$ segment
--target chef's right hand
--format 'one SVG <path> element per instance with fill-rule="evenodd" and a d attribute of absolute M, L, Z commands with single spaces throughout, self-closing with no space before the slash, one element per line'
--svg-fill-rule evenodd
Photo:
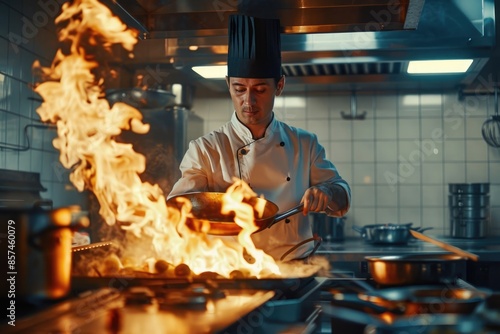
<path fill-rule="evenodd" d="M 329 191 L 320 186 L 312 186 L 306 190 L 300 202 L 304 205 L 303 210 L 303 214 L 306 215 L 310 212 L 320 212 L 325 211 L 327 207 L 331 200 L 331 196 L 329 193 Z"/>

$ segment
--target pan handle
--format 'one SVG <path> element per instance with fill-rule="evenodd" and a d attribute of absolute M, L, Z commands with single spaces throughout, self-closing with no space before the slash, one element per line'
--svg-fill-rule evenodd
<path fill-rule="evenodd" d="M 314 255 L 317 250 L 321 244 L 322 242 L 322 238 L 317 236 L 312 237 L 304 240 L 295 245 L 288 250 L 280 257 L 280 261 L 283 261 L 286 257 L 288 255 L 293 251 L 304 244 L 309 243 L 307 242 L 315 241 L 315 244 L 313 248 L 310 252 L 310 253 L 305 256 L 301 258 L 296 258 L 292 260 L 304 260 Z"/>
<path fill-rule="evenodd" d="M 366 227 L 362 227 L 355 225 L 354 226 L 353 224 L 352 229 L 357 232 L 362 236 L 360 237 L 366 238 L 367 236 L 366 231 Z"/>
<path fill-rule="evenodd" d="M 296 214 L 302 211 L 303 209 L 303 204 L 301 204 L 291 209 L 275 216 L 274 221 L 273 221 L 267 226 L 268 228 L 272 226 L 276 223 L 286 218 Z"/>
<path fill-rule="evenodd" d="M 432 227 L 427 227 L 425 228 L 419 227 L 415 228 L 410 228 L 410 229 L 421 233 L 427 230 L 430 230 L 434 228 Z"/>

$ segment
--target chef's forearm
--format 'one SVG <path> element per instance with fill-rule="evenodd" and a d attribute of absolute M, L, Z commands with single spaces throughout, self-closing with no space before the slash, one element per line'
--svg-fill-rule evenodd
<path fill-rule="evenodd" d="M 333 184 L 329 186 L 331 194 L 331 199 L 328 208 L 334 212 L 345 212 L 348 210 L 349 206 L 348 194 L 345 188 L 338 184 Z"/>
<path fill-rule="evenodd" d="M 350 205 L 350 187 L 345 181 L 341 180 L 331 180 L 318 185 L 316 186 L 322 188 L 325 193 L 329 195 L 330 200 L 325 211 L 327 215 L 336 216 L 340 217 L 346 214 L 349 209 Z"/>

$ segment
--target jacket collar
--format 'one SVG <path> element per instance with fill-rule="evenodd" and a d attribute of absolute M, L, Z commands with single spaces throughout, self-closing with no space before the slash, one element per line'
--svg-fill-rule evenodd
<path fill-rule="evenodd" d="M 252 134 L 249 128 L 245 125 L 239 120 L 235 111 L 234 111 L 231 119 L 231 123 L 235 130 L 237 134 L 246 140 L 254 141 Z M 264 137 L 261 139 L 267 140 L 271 139 L 272 135 L 275 131 L 278 125 L 278 121 L 276 119 L 273 111 L 271 123 L 267 126 Z"/>

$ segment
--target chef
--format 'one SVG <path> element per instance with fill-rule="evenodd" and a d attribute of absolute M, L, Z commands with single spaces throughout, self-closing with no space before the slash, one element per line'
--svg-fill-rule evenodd
<path fill-rule="evenodd" d="M 244 180 L 259 195 L 277 204 L 281 213 L 303 203 L 303 211 L 252 236 L 255 245 L 278 260 L 291 248 L 301 242 L 312 237 L 312 230 L 307 216 L 307 212 L 321 212 L 338 217 L 346 214 L 350 206 L 351 193 L 349 185 L 342 178 L 333 163 L 326 159 L 324 148 L 320 145 L 315 134 L 290 126 L 277 119 L 273 109 L 275 97 L 282 94 L 285 84 L 285 78 L 281 72 L 280 24 L 278 19 L 266 19 L 232 14 L 229 18 L 228 69 L 226 80 L 234 107 L 234 112 L 229 122 L 218 129 L 191 142 L 180 165 L 181 177 L 172 188 L 168 198 L 190 192 L 224 192 L 234 181 L 234 177 Z M 287 259 L 300 258 L 307 255 L 313 247 L 313 243 L 305 243 L 291 254 L 287 255 Z"/>

